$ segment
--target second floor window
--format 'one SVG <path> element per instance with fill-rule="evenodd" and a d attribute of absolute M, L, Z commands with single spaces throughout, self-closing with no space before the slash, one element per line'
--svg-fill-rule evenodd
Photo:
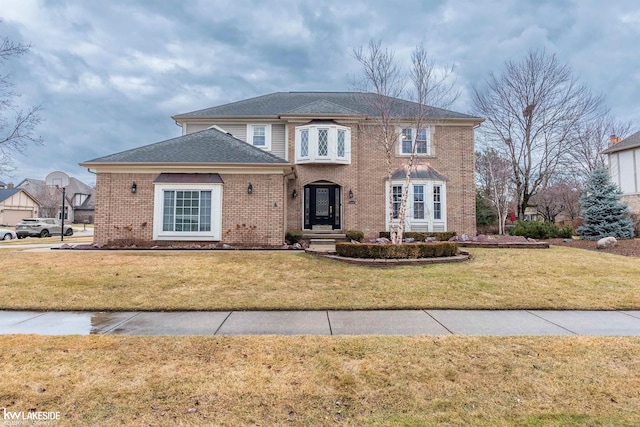
<path fill-rule="evenodd" d="M 403 128 L 400 133 L 400 155 L 411 155 L 413 151 L 413 146 L 415 142 L 415 153 L 418 155 L 430 155 L 430 132 L 429 128 L 422 128 L 418 129 L 414 128 Z"/>
<path fill-rule="evenodd" d="M 271 125 L 267 124 L 252 124 L 247 126 L 247 142 L 256 147 L 267 151 L 271 151 Z"/>
<path fill-rule="evenodd" d="M 324 163 L 347 164 L 351 164 L 351 135 L 350 128 L 333 123 L 322 122 L 317 124 L 313 122 L 306 125 L 296 127 L 295 136 L 295 161 L 297 164 L 312 163 Z"/>
<path fill-rule="evenodd" d="M 305 157 L 305 158 L 309 156 L 309 131 L 308 129 L 304 129 L 300 131 L 301 145 L 301 149 L 300 151 L 301 157 Z"/>

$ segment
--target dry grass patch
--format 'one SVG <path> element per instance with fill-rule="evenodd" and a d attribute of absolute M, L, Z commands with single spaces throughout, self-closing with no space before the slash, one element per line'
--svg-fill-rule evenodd
<path fill-rule="evenodd" d="M 23 239 L 16 239 L 9 241 L 1 241 L 0 244 L 8 247 L 29 244 L 47 244 L 66 243 L 70 244 L 85 243 L 93 243 L 93 235 L 87 235 L 75 234 L 72 236 L 65 236 L 63 241 L 61 241 L 60 236 L 53 236 L 45 238 L 34 237 L 30 237 Z"/>
<path fill-rule="evenodd" d="M 400 337 L 122 337 L 111 336 L 65 337 L 5 336 L 0 344 L 0 406 L 16 411 L 61 411 L 62 420 L 58 425 L 283 425 L 498 425 L 559 426 L 574 425 L 640 425 L 640 338 L 536 337 L 532 338 Z"/>
<path fill-rule="evenodd" d="M 3 264 L 11 266 L 11 274 L 0 277 L 0 298 L 2 308 L 21 309 L 116 310 L 236 310 L 259 309 L 406 309 L 414 308 L 509 309 L 640 309 L 640 264 L 633 258 L 560 247 L 545 250 L 491 249 L 471 249 L 475 259 L 468 263 L 404 267 L 382 270 L 350 265 L 312 257 L 299 252 L 168 251 L 53 251 L 45 253 L 3 252 Z"/>

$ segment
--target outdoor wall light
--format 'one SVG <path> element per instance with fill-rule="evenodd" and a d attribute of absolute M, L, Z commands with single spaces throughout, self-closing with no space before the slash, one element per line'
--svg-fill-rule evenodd
<path fill-rule="evenodd" d="M 247 192 L 248 194 L 252 194 L 253 188 L 252 183 L 249 183 L 247 188 Z"/>
<path fill-rule="evenodd" d="M 135 181 L 134 181 L 131 187 L 131 192 L 135 194 L 137 191 L 137 185 Z"/>
<path fill-rule="evenodd" d="M 292 193 L 292 198 L 294 198 L 295 199 L 298 195 L 297 191 L 295 188 Z"/>
<path fill-rule="evenodd" d="M 354 195 L 353 191 L 352 190 L 351 188 L 348 193 L 348 195 L 349 199 L 353 199 Z"/>

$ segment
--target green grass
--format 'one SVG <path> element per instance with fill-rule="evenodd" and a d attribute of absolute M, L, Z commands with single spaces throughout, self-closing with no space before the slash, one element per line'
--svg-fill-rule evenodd
<path fill-rule="evenodd" d="M 254 251 L 53 251 L 45 253 L 3 252 L 3 265 L 11 265 L 11 273 L 0 277 L 0 308 L 63 310 L 156 310 L 400 309 L 421 308 L 494 309 L 640 309 L 640 263 L 634 258 L 561 247 L 553 247 L 547 250 L 507 249 L 471 249 L 474 258 L 471 262 L 379 269 L 350 265 L 306 255 L 300 252 Z"/>

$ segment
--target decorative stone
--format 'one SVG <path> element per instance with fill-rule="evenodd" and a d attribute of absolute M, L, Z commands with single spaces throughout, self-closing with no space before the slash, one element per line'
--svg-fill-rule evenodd
<path fill-rule="evenodd" d="M 425 242 L 429 243 L 437 241 L 438 240 L 434 237 L 427 237 L 425 241 Z"/>
<path fill-rule="evenodd" d="M 464 242 L 469 240 L 469 236 L 465 233 L 464 235 L 463 233 L 461 237 L 460 235 L 460 240 Z"/>
<path fill-rule="evenodd" d="M 604 249 L 612 247 L 616 245 L 617 241 L 615 237 L 609 236 L 598 240 L 596 245 L 597 249 Z"/>
<path fill-rule="evenodd" d="M 303 249 L 303 246 L 299 243 L 295 243 L 290 247 L 293 249 Z"/>
<path fill-rule="evenodd" d="M 232 249 L 232 247 L 231 246 L 227 244 L 223 244 L 222 247 L 222 249 Z"/>
<path fill-rule="evenodd" d="M 404 239 L 404 242 L 407 243 L 411 243 L 415 242 L 415 239 L 413 238 L 408 238 Z"/>
<path fill-rule="evenodd" d="M 360 242 L 356 240 L 351 239 L 350 243 L 351 242 L 353 244 L 360 244 Z"/>

